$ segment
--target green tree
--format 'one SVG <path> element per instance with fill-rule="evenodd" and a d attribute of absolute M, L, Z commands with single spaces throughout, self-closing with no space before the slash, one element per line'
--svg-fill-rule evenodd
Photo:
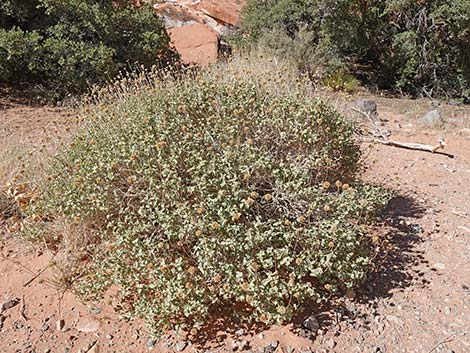
<path fill-rule="evenodd" d="M 48 88 L 56 90 L 58 94 L 82 92 L 91 84 L 102 84 L 116 75 L 120 70 L 134 67 L 136 64 L 148 67 L 159 63 L 164 64 L 174 59 L 176 54 L 169 48 L 169 39 L 161 22 L 154 15 L 150 6 L 144 5 L 138 8 L 126 1 L 38 0 L 22 0 L 13 2 L 8 0 L 0 5 L 0 81 L 10 84 L 41 84 Z"/>
<path fill-rule="evenodd" d="M 243 19 L 243 27 L 253 40 L 257 41 L 266 29 L 282 31 L 293 37 L 303 24 L 313 33 L 311 44 L 327 66 L 333 64 L 332 69 L 336 70 L 340 66 L 353 72 L 365 82 L 376 85 L 380 88 L 391 89 L 414 94 L 428 93 L 436 96 L 457 97 L 470 102 L 470 2 L 466 0 L 446 0 L 424 1 L 399 0 L 387 1 L 352 0 L 270 0 L 266 1 L 249 1 Z"/>

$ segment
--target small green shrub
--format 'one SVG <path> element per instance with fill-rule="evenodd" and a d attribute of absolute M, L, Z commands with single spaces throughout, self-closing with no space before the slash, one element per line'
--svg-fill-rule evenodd
<path fill-rule="evenodd" d="M 46 89 L 56 93 L 59 97 L 69 93 L 78 93 L 86 91 L 92 84 L 102 84 L 109 81 L 122 70 L 134 68 L 137 64 L 148 68 L 154 65 L 164 65 L 176 58 L 175 54 L 169 47 L 169 39 L 161 22 L 154 16 L 151 6 L 147 5 L 137 8 L 129 1 L 35 0 L 21 0 L 18 4 L 7 1 L 0 5 L 0 82 L 16 86 L 29 85 L 41 85 Z"/>
<path fill-rule="evenodd" d="M 358 87 L 360 83 L 355 77 L 348 73 L 343 70 L 338 70 L 334 72 L 325 76 L 322 81 L 323 85 L 332 89 L 335 91 L 342 91 L 347 93 L 351 93 L 355 91 Z"/>
<path fill-rule="evenodd" d="M 231 75 L 228 67 L 222 76 L 204 73 L 178 80 L 168 79 L 140 89 L 137 84 L 128 94 L 112 93 L 99 99 L 100 103 L 90 111 L 86 128 L 57 159 L 50 178 L 42 188 L 42 200 L 30 211 L 45 219 L 66 218 L 72 223 L 84 223 L 99 233 L 99 240 L 88 246 L 90 262 L 82 267 L 77 289 L 86 298 L 99 297 L 112 285 L 120 289 L 121 306 L 125 312 L 145 318 L 157 332 L 170 328 L 197 331 L 222 309 L 240 317 L 243 321 L 271 323 L 290 319 L 307 301 L 325 301 L 331 294 L 359 284 L 370 265 L 366 225 L 388 200 L 378 189 L 355 182 L 360 165 L 360 148 L 353 138 L 353 126 L 326 103 L 305 94 L 304 90 L 292 84 L 286 89 L 265 77 L 266 81 L 253 79 L 257 73 Z M 115 84 L 115 92 L 131 86 L 126 80 Z M 148 77 L 143 77 L 136 82 L 148 82 Z M 119 103 L 111 97 L 119 95 Z"/>

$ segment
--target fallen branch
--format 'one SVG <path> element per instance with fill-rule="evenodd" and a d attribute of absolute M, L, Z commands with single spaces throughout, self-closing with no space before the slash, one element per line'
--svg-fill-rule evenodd
<path fill-rule="evenodd" d="M 435 146 L 427 145 L 416 143 L 412 143 L 400 142 L 392 140 L 386 140 L 375 140 L 375 142 L 390 146 L 412 150 L 417 150 L 444 155 L 450 158 L 455 158 L 455 156 L 451 154 L 440 151 L 440 150 L 444 149 L 446 145 L 444 139 L 439 139 L 439 143 Z"/>

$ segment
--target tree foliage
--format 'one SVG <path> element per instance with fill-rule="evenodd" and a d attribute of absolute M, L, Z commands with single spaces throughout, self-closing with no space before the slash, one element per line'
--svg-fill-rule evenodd
<path fill-rule="evenodd" d="M 325 63 L 335 69 L 339 67 L 347 68 L 366 82 L 376 85 L 380 88 L 391 89 L 414 94 L 426 93 L 431 95 L 461 98 L 470 101 L 470 2 L 465 0 L 444 0 L 422 1 L 401 0 L 385 1 L 355 0 L 267 0 L 265 1 L 249 1 L 244 16 L 243 27 L 252 39 L 258 40 L 266 29 L 276 29 L 293 36 L 304 24 L 313 35 L 311 44 L 323 58 Z"/>
<path fill-rule="evenodd" d="M 59 94 L 84 91 L 90 84 L 106 82 L 121 70 L 137 64 L 148 67 L 157 63 L 157 59 L 162 62 L 170 61 L 174 54 L 169 48 L 169 40 L 162 24 L 154 15 L 150 6 L 136 7 L 126 1 L 56 0 L 8 0 L 0 3 L 0 82 L 11 84 L 41 84 L 48 88 L 54 88 Z"/>

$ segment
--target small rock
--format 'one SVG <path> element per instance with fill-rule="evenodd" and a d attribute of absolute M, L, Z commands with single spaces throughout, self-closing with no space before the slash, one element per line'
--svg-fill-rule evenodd
<path fill-rule="evenodd" d="M 275 340 L 276 341 L 271 342 L 270 346 L 274 348 L 275 350 L 279 345 L 279 341 Z"/>
<path fill-rule="evenodd" d="M 44 322 L 41 326 L 40 330 L 43 331 L 47 331 L 50 327 L 50 325 L 46 322 Z"/>
<path fill-rule="evenodd" d="M 90 307 L 92 308 L 88 308 L 90 309 L 88 310 L 90 314 L 97 315 L 101 313 L 102 311 L 102 309 L 98 307 Z"/>
<path fill-rule="evenodd" d="M 57 331 L 63 331 L 65 327 L 65 320 L 61 319 L 56 322 L 56 327 Z"/>
<path fill-rule="evenodd" d="M 0 313 L 1 313 L 7 310 L 12 308 L 20 303 L 20 299 L 16 298 L 13 298 L 3 303 L 0 307 Z"/>
<path fill-rule="evenodd" d="M 450 315 L 451 313 L 451 308 L 449 307 L 445 307 L 444 310 L 444 312 L 446 315 Z"/>
<path fill-rule="evenodd" d="M 185 341 L 181 341 L 175 344 L 175 349 L 177 352 L 181 352 L 182 351 L 187 347 L 188 343 Z"/>
<path fill-rule="evenodd" d="M 291 346 L 287 346 L 285 350 L 286 353 L 294 353 L 295 349 Z"/>
<path fill-rule="evenodd" d="M 235 333 L 236 336 L 241 336 L 245 335 L 246 331 L 242 328 L 240 329 L 238 329 Z"/>
<path fill-rule="evenodd" d="M 109 334 L 105 336 L 107 338 L 105 339 L 112 340 L 113 338 L 113 336 Z"/>
<path fill-rule="evenodd" d="M 276 348 L 271 345 L 272 344 L 270 344 L 266 346 L 259 351 L 261 353 L 274 353 L 276 350 Z"/>
<path fill-rule="evenodd" d="M 333 349 L 336 345 L 336 342 L 332 339 L 330 339 L 326 341 L 326 345 L 329 349 Z"/>
<path fill-rule="evenodd" d="M 315 316 L 315 315 L 311 314 L 308 318 L 303 321 L 302 326 L 304 328 L 310 331 L 311 333 L 316 334 L 320 328 L 320 325 L 318 321 Z"/>
<path fill-rule="evenodd" d="M 446 265 L 442 263 L 435 263 L 434 266 L 434 268 L 441 270 L 442 270 L 446 269 Z"/>
<path fill-rule="evenodd" d="M 243 348 L 248 346 L 248 341 L 244 340 L 243 340 L 239 342 L 238 347 L 241 349 L 245 349 Z"/>
<path fill-rule="evenodd" d="M 153 339 L 149 339 L 148 341 L 147 339 L 146 346 L 148 348 L 153 348 L 155 346 L 156 342 L 157 341 Z"/>
<path fill-rule="evenodd" d="M 373 100 L 369 99 L 362 99 L 355 101 L 354 104 L 357 108 L 358 109 L 367 115 L 372 121 L 377 122 L 381 122 L 378 117 L 377 107 L 377 103 Z"/>
<path fill-rule="evenodd" d="M 264 339 L 264 334 L 263 333 L 259 333 L 258 337 L 261 339 Z"/>
<path fill-rule="evenodd" d="M 93 318 L 89 319 L 84 318 L 79 320 L 76 326 L 76 328 L 79 332 L 88 333 L 94 332 L 98 330 L 101 326 L 101 324 L 99 320 Z"/>
<path fill-rule="evenodd" d="M 3 328 L 4 322 L 6 318 L 2 315 L 0 315 L 0 330 Z"/>

